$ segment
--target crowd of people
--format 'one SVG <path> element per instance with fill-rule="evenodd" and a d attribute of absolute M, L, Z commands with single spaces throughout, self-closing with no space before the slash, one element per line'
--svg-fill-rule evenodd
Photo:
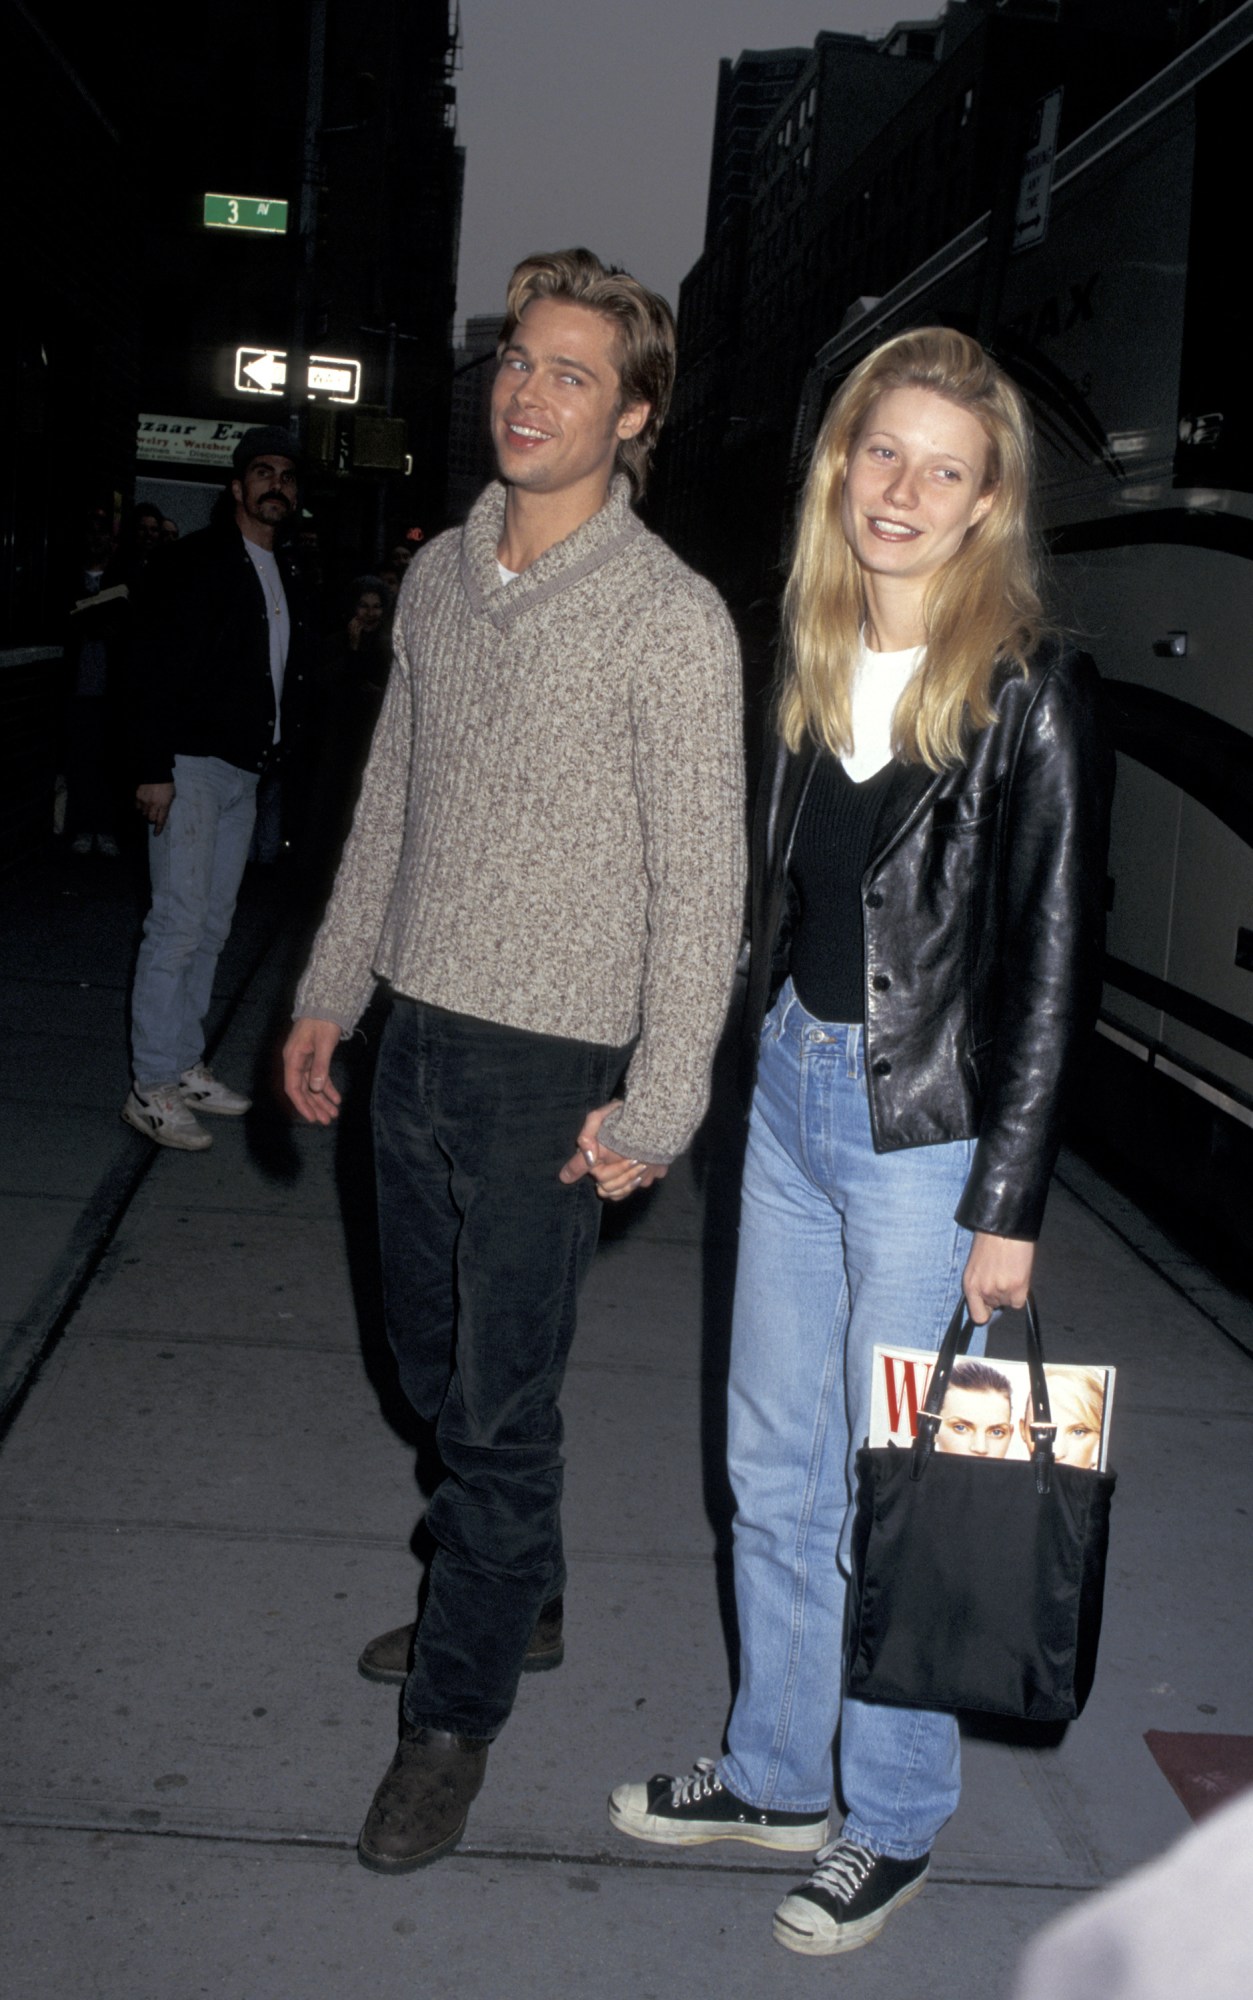
<path fill-rule="evenodd" d="M 143 826 L 151 892 L 131 997 L 132 1087 L 121 1112 L 126 1122 L 160 1145 L 201 1152 L 213 1143 L 200 1115 L 243 1116 L 251 1099 L 214 1077 L 204 1063 L 204 1021 L 246 865 L 286 864 L 289 882 L 311 901 L 332 873 L 348 828 L 390 670 L 392 619 L 400 583 L 422 535 L 414 528 L 390 547 L 380 568 L 339 589 L 324 587 L 317 525 L 301 503 L 298 441 L 281 427 L 258 426 L 243 434 L 207 526 L 184 535 L 151 501 L 137 501 L 120 529 L 108 507 L 88 510 L 70 593 L 64 660 L 57 822 L 71 853 L 115 860 Z"/>
<path fill-rule="evenodd" d="M 119 858 L 132 831 L 135 722 L 132 636 L 139 601 L 150 578 L 152 560 L 183 538 L 179 525 L 152 502 L 140 499 L 121 515 L 111 505 L 89 505 L 79 523 L 65 607 L 62 689 L 58 722 L 54 831 L 76 857 Z M 302 510 L 288 528 L 314 599 L 318 639 L 313 727 L 319 797 L 328 801 L 341 844 L 390 665 L 390 625 L 404 572 L 423 536 L 416 528 L 381 551 L 375 573 L 356 575 L 329 587 L 323 581 L 318 532 L 313 517 Z M 259 788 L 257 826 L 249 857 L 267 864 L 280 858 L 297 834 L 291 811 L 284 815 L 281 783 L 274 773 Z"/>
<path fill-rule="evenodd" d="M 204 1067 L 203 1022 L 266 785 L 281 780 L 293 824 L 312 792 L 328 854 L 343 850 L 284 1049 L 286 1092 L 304 1120 L 329 1127 L 341 1108 L 332 1060 L 381 983 L 391 995 L 374 1074 L 373 1119 L 384 1307 L 400 1381 L 444 1468 L 425 1518 L 434 1553 L 410 1617 L 364 1646 L 361 1673 L 402 1687 L 400 1739 L 359 1835 L 362 1864 L 392 1874 L 427 1865 L 457 1846 L 523 1673 L 559 1666 L 564 1644 L 560 1389 L 602 1209 L 661 1180 L 701 1123 L 742 946 L 746 872 L 740 648 L 721 598 L 642 523 L 637 509 L 674 384 L 675 330 L 667 303 L 632 277 L 577 249 L 527 259 L 512 273 L 490 411 L 498 471 L 464 525 L 357 576 L 329 637 L 322 632 L 299 533 L 299 450 L 280 427 L 247 432 L 213 525 L 165 550 L 151 510 L 131 525 L 124 596 L 137 807 L 147 825 L 152 897 L 132 993 L 134 1083 L 122 1116 L 155 1143 L 198 1152 L 212 1143 L 200 1115 L 242 1116 L 250 1101 Z M 1094 665 L 1048 622 L 1030 534 L 1031 420 L 1016 386 L 972 338 L 942 327 L 892 339 L 860 363 L 830 406 L 817 441 L 783 605 L 775 713 L 753 833 L 744 1042 L 746 1142 L 729 1390 L 740 1674 L 722 1755 L 612 1791 L 612 1826 L 654 1846 L 739 1840 L 816 1859 L 774 1914 L 774 1939 L 800 1954 L 837 1954 L 867 1943 L 921 1887 L 961 1786 L 955 1717 L 843 1698 L 841 1659 L 853 1455 L 865 1436 L 873 1343 L 934 1350 L 962 1296 L 977 1330 L 959 1392 L 991 1406 L 996 1447 L 1011 1435 L 997 1381 L 976 1372 L 987 1322 L 1026 1300 L 1069 1079 L 1098 995 L 1112 764 Z M 81 649 L 73 700 L 102 700 L 101 663 Z M 112 559 L 98 520 L 86 548 L 105 600 Z"/>
<path fill-rule="evenodd" d="M 102 504 L 87 507 L 78 527 L 66 601 L 53 828 L 73 854 L 118 860 L 132 823 L 132 745 L 134 741 L 132 638 L 136 608 L 154 557 L 183 538 L 178 524 L 149 500 L 137 500 L 123 515 Z M 390 628 L 402 577 L 423 535 L 415 529 L 386 548 L 373 574 L 362 574 L 329 589 L 322 582 L 316 525 L 305 513 L 291 528 L 316 598 L 318 645 L 316 737 L 334 753 L 320 776 L 343 795 L 336 822 L 342 836 L 390 663 Z M 277 785 L 262 787 L 257 819 L 268 823 L 252 849 L 253 860 L 274 860 L 283 849 Z"/>

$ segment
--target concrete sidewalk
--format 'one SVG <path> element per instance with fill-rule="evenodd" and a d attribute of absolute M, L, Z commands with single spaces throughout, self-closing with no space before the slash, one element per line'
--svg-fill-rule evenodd
<path fill-rule="evenodd" d="M 128 1202 L 153 1162 L 156 1150 L 122 1124 L 118 1115 L 130 1085 L 127 1038 L 129 987 L 148 895 L 142 847 L 113 862 L 52 851 L 41 863 L 0 880 L 0 1424 L 50 1341 L 56 1338 Z M 263 960 L 274 957 L 284 892 L 276 880 L 251 870 L 220 967 L 207 1033 L 210 1053 Z M 249 1057 L 245 1076 L 254 1075 L 258 1051 Z"/>
<path fill-rule="evenodd" d="M 938 1999 L 1007 1995 L 1022 1941 L 1069 1903 L 1166 1846 L 1189 1822 L 1142 1740 L 1147 1729 L 1253 1734 L 1246 1614 L 1253 1362 L 1214 1319 L 1253 1342 L 1253 1313 L 1181 1267 L 1163 1277 L 1128 1240 L 1136 1226 L 1078 1166 L 1053 1198 L 1038 1287 L 1053 1359 L 1107 1359 L 1119 1366 L 1114 1533 L 1101 1666 L 1088 1712 L 1051 1748 L 992 1731 L 967 1737 L 963 1808 L 940 1840 L 929 1890 L 870 1947 L 837 1963 L 797 1959 L 770 1943 L 770 1912 L 797 1867 L 734 1843 L 673 1856 L 613 1836 L 603 1806 L 610 1785 L 716 1752 L 728 1701 L 728 1664 L 719 1588 L 728 1519 L 718 1449 L 734 1218 L 714 1138 L 633 1211 L 615 1213 L 589 1283 L 567 1389 L 567 1664 L 524 1683 L 459 1854 L 414 1877 L 381 1879 L 356 1864 L 355 1833 L 395 1740 L 395 1699 L 354 1672 L 362 1640 L 410 1614 L 418 1575 L 409 1545 L 421 1503 L 373 1293 L 360 1073 L 340 1138 L 291 1128 L 266 1098 L 244 1124 L 216 1121 L 209 1155 L 152 1154 L 116 1124 L 125 1071 L 103 1074 L 100 1035 L 72 1027 L 86 1007 L 69 976 L 56 991 L 5 988 L 8 1034 L 56 1034 L 73 1118 L 21 1126 L 44 1164 L 27 1180 L 32 1270 L 41 1227 L 63 1272 L 75 1225 L 124 1146 L 141 1148 L 143 1174 L 0 1451 L 6 1616 L 0 1654 L 7 1726 L 0 1758 L 0 1958 L 12 2000 L 168 2000 L 172 1994 L 263 2000 L 539 2000 L 690 1995 L 750 2000 L 831 1990 L 895 2000 L 922 1980 Z M 264 1073 L 290 970 L 278 947 L 241 986 L 216 1062 L 233 1081 Z"/>

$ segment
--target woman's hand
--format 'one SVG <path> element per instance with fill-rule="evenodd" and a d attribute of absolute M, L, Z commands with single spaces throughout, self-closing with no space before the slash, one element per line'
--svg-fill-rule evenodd
<path fill-rule="evenodd" d="M 576 1152 L 559 1173 L 558 1179 L 569 1186 L 590 1172 L 601 1200 L 620 1201 L 638 1189 L 647 1187 L 666 1176 L 666 1166 L 643 1163 L 623 1156 L 599 1141 L 598 1134 L 604 1119 L 623 1102 L 619 1099 L 588 1112 L 576 1142 Z"/>
<path fill-rule="evenodd" d="M 1036 1246 L 1033 1241 L 1004 1237 L 976 1230 L 963 1278 L 963 1290 L 971 1318 L 977 1324 L 986 1324 L 996 1308 L 1020 1308 L 1025 1304 L 1031 1281 Z"/>

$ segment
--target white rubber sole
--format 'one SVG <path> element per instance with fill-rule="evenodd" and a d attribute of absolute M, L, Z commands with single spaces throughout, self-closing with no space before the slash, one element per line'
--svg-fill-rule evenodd
<path fill-rule="evenodd" d="M 828 1840 L 828 1821 L 807 1826 L 776 1828 L 712 1821 L 683 1823 L 640 1810 L 621 1798 L 620 1794 L 636 1788 L 623 1786 L 609 1797 L 609 1815 L 612 1826 L 621 1833 L 649 1843 L 673 1847 L 683 1847 L 732 1841 L 753 1845 L 777 1852 L 814 1853 Z"/>
<path fill-rule="evenodd" d="M 862 1947 L 878 1937 L 893 1914 L 920 1893 L 927 1879 L 925 1874 L 899 1892 L 891 1901 L 872 1914 L 851 1924 L 837 1925 L 806 1898 L 788 1896 L 776 1910 L 773 1921 L 773 1936 L 775 1942 L 797 1954 L 815 1956 L 839 1955 Z M 795 1906 L 796 1922 L 789 1920 L 789 1906 Z"/>

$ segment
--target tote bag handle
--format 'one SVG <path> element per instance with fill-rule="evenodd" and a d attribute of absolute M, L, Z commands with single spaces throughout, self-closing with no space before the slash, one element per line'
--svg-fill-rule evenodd
<path fill-rule="evenodd" d="M 965 1352 L 974 1329 L 964 1297 L 957 1304 L 940 1347 L 930 1379 L 927 1395 L 919 1415 L 913 1450 L 912 1480 L 920 1479 L 933 1452 L 940 1423 L 940 1415 L 957 1355 Z M 1038 1312 L 1033 1293 L 1028 1293 L 1026 1304 L 1026 1354 L 1030 1380 L 1031 1420 L 1028 1425 L 1032 1441 L 1031 1463 L 1035 1466 L 1037 1491 L 1044 1495 L 1050 1488 L 1056 1426 L 1052 1420 L 1044 1369 Z"/>

